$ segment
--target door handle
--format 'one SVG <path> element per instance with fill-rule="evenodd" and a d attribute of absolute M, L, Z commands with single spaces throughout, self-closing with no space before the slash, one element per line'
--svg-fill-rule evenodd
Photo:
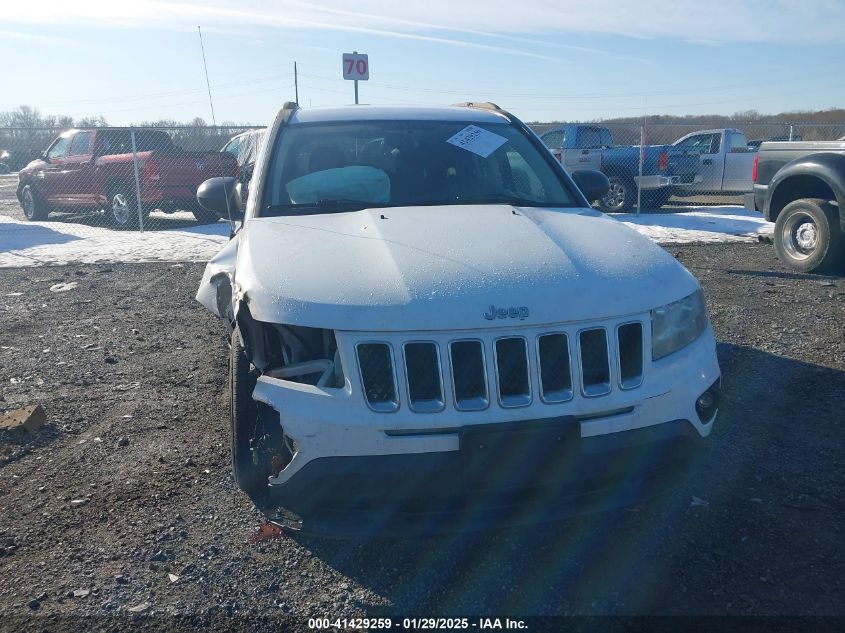
<path fill-rule="evenodd" d="M 713 164 L 713 160 L 711 159 L 705 159 L 701 162 L 705 165 L 711 165 Z"/>
<path fill-rule="evenodd" d="M 587 149 L 582 149 L 582 152 L 580 152 L 584 155 L 589 154 L 589 150 Z"/>

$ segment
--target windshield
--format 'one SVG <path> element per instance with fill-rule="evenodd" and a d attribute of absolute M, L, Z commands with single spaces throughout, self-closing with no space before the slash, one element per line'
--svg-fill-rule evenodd
<path fill-rule="evenodd" d="M 359 121 L 351 122 L 294 125 L 283 130 L 276 143 L 258 215 L 281 215 L 340 211 L 377 206 L 410 206 L 503 203 L 531 206 L 572 207 L 578 204 L 551 163 L 517 127 L 506 123 L 471 124 L 466 122 L 432 121 Z"/>

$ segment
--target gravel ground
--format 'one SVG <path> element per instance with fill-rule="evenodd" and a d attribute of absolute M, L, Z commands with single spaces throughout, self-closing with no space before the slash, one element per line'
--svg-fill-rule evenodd
<path fill-rule="evenodd" d="M 236 491 L 229 468 L 225 387 L 227 350 L 222 326 L 192 300 L 203 266 L 159 264 L 0 269 L 0 305 L 5 315 L 0 348 L 0 409 L 40 401 L 48 413 L 48 424 L 32 436 L 0 433 L 0 630 L 43 630 L 48 622 L 80 622 L 68 616 L 109 616 L 110 630 L 130 629 L 138 620 L 167 627 L 179 613 L 213 631 L 252 621 L 239 616 L 375 616 L 647 614 L 845 615 L 845 560 L 843 518 L 845 371 L 845 278 L 799 275 L 781 267 L 768 244 L 669 247 L 703 283 L 719 343 L 725 402 L 698 473 L 677 492 L 633 508 L 536 528 L 456 537 L 360 542 L 285 536 L 253 544 L 247 541 L 264 520 L 246 496 Z M 76 287 L 62 293 L 49 291 L 58 282 L 76 282 Z M 92 628 L 97 619 L 82 621 L 80 630 Z"/>

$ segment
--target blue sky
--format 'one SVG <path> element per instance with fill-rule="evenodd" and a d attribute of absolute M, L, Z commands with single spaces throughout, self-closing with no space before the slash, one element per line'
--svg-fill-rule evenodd
<path fill-rule="evenodd" d="M 361 102 L 437 104 L 466 100 L 492 100 L 526 120 L 581 119 L 663 113 L 678 114 L 730 113 L 753 109 L 766 113 L 845 106 L 845 49 L 840 30 L 845 20 L 845 2 L 834 0 L 703 1 L 677 0 L 524 0 L 517 4 L 472 0 L 406 0 L 402 2 L 319 0 L 218 0 L 170 2 L 155 0 L 42 0 L 5 6 L 0 17 L 0 38 L 5 42 L 4 87 L 0 94 L 0 111 L 26 103 L 50 114 L 103 115 L 113 125 L 165 118 L 181 120 L 210 116 L 196 25 L 202 24 L 217 121 L 267 123 L 283 101 L 293 98 L 293 60 L 298 61 L 302 106 L 352 103 L 353 86 L 341 79 L 341 53 L 356 50 L 370 55 L 371 81 L 361 85 Z"/>

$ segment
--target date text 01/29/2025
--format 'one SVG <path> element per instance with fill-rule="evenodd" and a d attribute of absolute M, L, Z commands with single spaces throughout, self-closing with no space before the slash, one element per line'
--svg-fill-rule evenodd
<path fill-rule="evenodd" d="M 523 630 L 527 628 L 527 624 L 523 620 L 506 618 L 439 618 L 413 617 L 395 621 L 391 618 L 309 618 L 308 623 L 308 628 L 314 630 L 338 629 L 393 630 L 439 630 L 444 629 L 467 630 Z"/>

